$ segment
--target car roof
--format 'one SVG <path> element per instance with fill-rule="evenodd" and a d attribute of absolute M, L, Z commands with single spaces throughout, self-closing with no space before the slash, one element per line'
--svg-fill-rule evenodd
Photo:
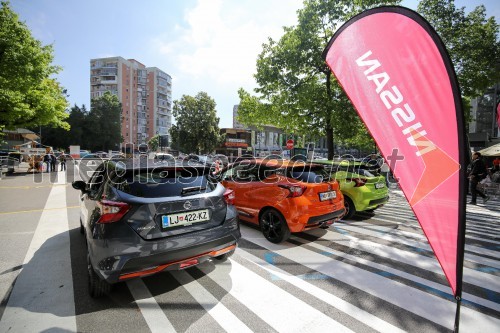
<path fill-rule="evenodd" d="M 257 158 L 254 159 L 245 159 L 237 162 L 240 163 L 256 164 L 268 166 L 278 166 L 287 168 L 290 167 L 313 166 L 320 166 L 319 164 L 311 162 L 306 162 L 299 160 L 294 160 L 271 159 L 263 158 L 265 159 Z"/>
<path fill-rule="evenodd" d="M 158 162 L 157 160 L 149 159 L 140 159 L 139 161 L 132 159 L 121 159 L 117 160 L 109 160 L 104 162 L 117 168 L 128 170 L 148 170 L 161 168 L 176 167 L 181 168 L 179 167 L 203 168 L 207 168 L 206 164 L 191 161 L 177 160 L 166 160 Z"/>

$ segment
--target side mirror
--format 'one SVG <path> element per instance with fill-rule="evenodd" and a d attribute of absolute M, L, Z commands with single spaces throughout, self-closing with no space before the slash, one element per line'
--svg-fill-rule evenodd
<path fill-rule="evenodd" d="M 72 181 L 72 186 L 74 189 L 79 190 L 83 192 L 85 192 L 86 188 L 86 183 L 83 181 L 74 181 L 73 183 Z"/>

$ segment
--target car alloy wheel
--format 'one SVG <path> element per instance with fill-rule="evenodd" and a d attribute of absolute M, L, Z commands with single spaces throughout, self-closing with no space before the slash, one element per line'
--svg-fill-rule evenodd
<path fill-rule="evenodd" d="M 261 230 L 266 239 L 273 243 L 280 243 L 287 240 L 291 234 L 285 219 L 279 212 L 273 209 L 267 209 L 261 214 L 259 222 Z"/>
<path fill-rule="evenodd" d="M 350 219 L 356 213 L 356 209 L 353 202 L 349 197 L 345 196 L 344 197 L 344 203 L 346 211 L 346 213 L 343 218 L 344 219 Z"/>

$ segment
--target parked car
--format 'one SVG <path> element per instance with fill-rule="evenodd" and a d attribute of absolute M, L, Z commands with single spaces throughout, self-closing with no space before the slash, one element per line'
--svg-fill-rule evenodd
<path fill-rule="evenodd" d="M 205 164 L 207 166 L 212 166 L 212 165 L 214 162 L 212 158 L 210 156 L 204 155 L 189 154 L 188 156 L 184 157 L 183 161 L 188 161 L 192 162 Z"/>
<path fill-rule="evenodd" d="M 339 189 L 339 184 L 329 176 L 322 165 L 308 164 L 300 161 L 296 162 L 285 160 L 250 159 L 237 161 L 221 171 L 218 176 L 224 186 L 234 191 L 235 195 L 235 203 L 240 219 L 260 226 L 261 231 L 270 242 L 279 243 L 288 239 L 291 233 L 300 232 L 321 227 L 326 228 L 343 216 L 345 211 L 342 194 Z"/>
<path fill-rule="evenodd" d="M 156 153 L 154 156 L 153 160 L 156 162 L 175 162 L 176 158 L 172 155 L 167 153 Z"/>
<path fill-rule="evenodd" d="M 211 181 L 209 170 L 202 165 L 166 163 L 160 166 L 152 162 L 136 164 L 132 160 L 118 161 L 107 160 L 103 162 L 96 170 L 87 183 L 80 181 L 73 182 L 73 187 L 81 192 L 80 231 L 85 235 L 87 242 L 87 259 L 90 296 L 97 297 L 109 292 L 112 285 L 118 282 L 133 278 L 146 276 L 166 270 L 177 270 L 193 266 L 212 258 L 224 260 L 234 253 L 240 234 L 237 212 L 233 205 L 234 192 L 226 189 L 219 183 Z"/>
<path fill-rule="evenodd" d="M 101 158 L 106 158 L 108 157 L 108 153 L 103 151 L 98 151 L 93 154 Z"/>
<path fill-rule="evenodd" d="M 345 219 L 351 218 L 356 212 L 367 211 L 371 212 L 385 204 L 389 199 L 388 190 L 384 176 L 372 172 L 373 166 L 361 162 L 353 161 L 348 161 L 336 162 L 328 160 L 314 160 L 314 163 L 325 165 L 328 171 L 332 173 L 340 185 L 340 188 L 344 196 L 344 200 L 346 211 Z"/>

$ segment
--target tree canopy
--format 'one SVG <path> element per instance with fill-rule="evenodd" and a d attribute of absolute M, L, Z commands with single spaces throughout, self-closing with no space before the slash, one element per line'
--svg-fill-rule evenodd
<path fill-rule="evenodd" d="M 42 46 L 41 42 L 32 37 L 31 32 L 24 23 L 19 21 L 18 15 L 11 10 L 9 3 L 2 1 L 0 11 L 0 126 L 4 126 L 8 129 L 47 125 L 69 129 L 69 125 L 65 120 L 68 116 L 66 109 L 68 105 L 65 89 L 52 76 L 60 71 L 60 67 L 52 65 L 53 57 L 53 49 L 51 45 Z"/>
<path fill-rule="evenodd" d="M 366 131 L 350 102 L 322 58 L 322 53 L 336 29 L 354 15 L 366 9 L 385 4 L 398 4 L 398 0 L 375 1 L 325 0 L 304 0 L 304 9 L 298 10 L 298 26 L 284 27 L 284 35 L 277 41 L 269 38 L 257 60 L 257 72 L 255 76 L 258 86 L 255 91 L 258 95 L 254 96 L 242 89 L 239 90 L 240 104 L 238 111 L 239 122 L 250 125 L 272 124 L 290 132 L 305 134 L 327 135 L 328 159 L 333 158 L 333 136 L 344 141 L 353 140 L 361 133 L 366 136 Z"/>
<path fill-rule="evenodd" d="M 494 17 L 486 18 L 486 8 L 482 5 L 476 7 L 466 15 L 464 7 L 458 8 L 454 5 L 454 0 L 421 0 L 418 6 L 418 11 L 436 30 L 445 44 L 455 69 L 464 101 L 464 110 L 468 117 L 470 99 L 478 97 L 500 80 L 500 42 L 498 37 L 499 26 Z"/>
<path fill-rule="evenodd" d="M 106 92 L 102 97 L 91 99 L 91 110 L 87 118 L 87 126 L 92 134 L 92 139 L 89 143 L 88 149 L 96 150 L 117 149 L 123 140 L 121 136 L 121 118 L 122 106 L 116 95 Z"/>
<path fill-rule="evenodd" d="M 268 39 L 257 59 L 255 78 L 258 86 L 255 90 L 256 96 L 242 89 L 239 90 L 240 104 L 238 111 L 238 121 L 248 125 L 275 125 L 287 131 L 299 134 L 327 135 L 328 159 L 333 156 L 333 137 L 338 142 L 349 144 L 355 143 L 368 147 L 374 147 L 373 142 L 345 94 L 321 57 L 322 52 L 335 31 L 346 21 L 355 15 L 369 8 L 385 5 L 399 4 L 401 1 L 335 0 L 305 0 L 303 9 L 298 11 L 298 26 L 285 27 L 283 35 L 279 40 Z M 486 19 L 484 6 L 478 6 L 466 16 L 463 8 L 456 9 L 453 0 L 422 0 L 417 9 L 434 27 L 445 43 L 455 68 L 464 99 L 464 111 L 468 116 L 470 99 L 479 95 L 500 79 L 500 73 L 498 69 L 500 54 L 498 35 L 498 25 L 493 18 Z"/>
<path fill-rule="evenodd" d="M 102 97 L 92 100 L 91 109 L 90 113 L 84 105 L 80 106 L 74 105 L 69 112 L 67 120 L 71 127 L 71 131 L 68 132 L 62 128 L 54 128 L 50 126 L 45 126 L 41 127 L 42 143 L 53 147 L 56 149 L 63 149 L 67 151 L 70 145 L 80 145 L 82 149 L 87 149 L 92 151 L 99 150 L 105 151 L 110 150 L 117 150 L 122 141 L 120 124 L 121 122 L 121 105 L 118 100 L 117 96 L 107 92 Z M 38 132 L 39 127 L 32 127 L 33 131 Z"/>
<path fill-rule="evenodd" d="M 171 127 L 170 132 L 172 140 L 172 148 L 188 153 L 209 153 L 213 151 L 221 141 L 221 137 L 219 127 L 219 119 L 216 115 L 216 102 L 205 92 L 199 92 L 195 97 L 183 95 L 181 99 L 174 101 L 173 114 L 177 123 Z"/>

